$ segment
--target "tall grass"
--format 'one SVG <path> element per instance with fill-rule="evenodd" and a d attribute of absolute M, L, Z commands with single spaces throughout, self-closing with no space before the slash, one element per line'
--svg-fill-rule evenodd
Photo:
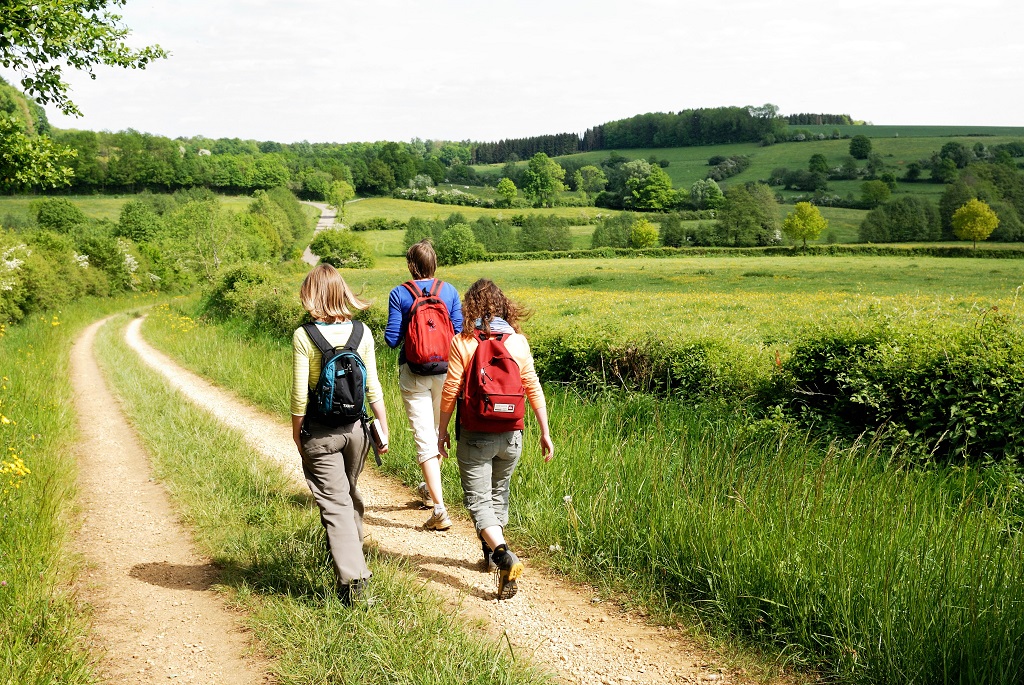
<path fill-rule="evenodd" d="M 266 652 L 277 658 L 272 668 L 282 683 L 411 683 L 436 685 L 546 682 L 530 665 L 515 661 L 501 643 L 468 629 L 454 612 L 418 581 L 405 557 L 377 552 L 368 553 L 377 604 L 367 611 L 346 609 L 333 595 L 333 577 L 318 512 L 308 496 L 273 466 L 255 459 L 241 435 L 220 425 L 213 417 L 194 407 L 141 363 L 120 337 L 124 319 L 101 330 L 97 344 L 100 360 L 151 455 L 157 475 L 168 487 L 186 522 L 193 528 L 199 546 L 223 569 L 220 580 L 232 601 L 248 613 L 247 621 Z M 249 368 L 258 375 L 266 365 Z"/>
<path fill-rule="evenodd" d="M 0 681 L 3 685 L 42 683 L 78 684 L 94 682 L 93 661 L 84 644 L 89 620 L 77 603 L 72 587 L 81 564 L 69 548 L 75 520 L 76 472 L 73 450 L 76 431 L 68 364 L 68 350 L 81 328 L 104 313 L 129 306 L 131 297 L 114 300 L 84 300 L 56 312 L 34 316 L 16 326 L 0 326 L 0 462 L 12 463 L 17 456 L 31 472 L 21 478 L 10 473 L 0 474 Z"/>
<path fill-rule="evenodd" d="M 689 609 L 706 625 L 779 647 L 792 658 L 822 669 L 844 682 L 1020 682 L 1024 669 L 1024 556 L 1014 506 L 1021 493 L 1017 479 L 983 479 L 974 470 L 922 472 L 904 469 L 875 446 L 824 447 L 779 426 L 750 427 L 714 407 L 688 408 L 639 396 L 607 395 L 594 402 L 560 390 L 549 398 L 560 467 L 551 469 L 527 459 L 513 488 L 515 522 L 541 549 L 556 544 L 563 550 L 551 559 L 558 567 L 607 579 L 672 609 Z"/>
<path fill-rule="evenodd" d="M 1012 683 L 1024 676 L 1024 558 L 1020 530 L 1021 480 L 1011 472 L 964 470 L 913 471 L 880 445 L 824 446 L 774 420 L 751 422 L 720 406 L 688 407 L 646 396 L 617 393 L 583 397 L 570 388 L 547 388 L 557 457 L 551 465 L 541 463 L 533 433 L 513 487 L 511 536 L 560 569 L 625 592 L 656 611 L 688 615 L 713 632 L 739 636 L 774 649 L 785 658 L 824 671 L 829 678 L 848 683 L 945 682 Z M 204 326 L 202 346 L 162 325 L 145 329 L 158 345 L 195 367 L 206 357 L 258 354 L 220 326 Z M 221 375 L 217 380 L 261 402 L 249 376 L 287 372 L 288 354 L 284 347 L 264 359 L 260 371 L 240 361 L 235 376 Z M 404 420 L 391 372 L 382 373 L 392 424 L 400 428 Z M 411 442 L 396 429 L 393 455 L 412 454 Z M 416 467 L 390 466 L 411 481 Z M 458 484 L 445 484 L 451 500 Z"/>

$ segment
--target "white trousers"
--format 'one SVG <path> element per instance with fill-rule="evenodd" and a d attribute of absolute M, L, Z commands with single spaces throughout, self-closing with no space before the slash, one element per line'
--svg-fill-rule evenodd
<path fill-rule="evenodd" d="M 447 374 L 423 376 L 412 373 L 406 363 L 399 366 L 399 382 L 401 393 L 416 445 L 418 464 L 440 455 L 437 447 L 442 387 Z"/>

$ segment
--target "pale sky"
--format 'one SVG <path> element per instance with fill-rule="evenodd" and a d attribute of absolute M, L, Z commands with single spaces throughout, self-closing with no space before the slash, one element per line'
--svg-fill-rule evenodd
<path fill-rule="evenodd" d="M 131 45 L 158 43 L 173 55 L 143 71 L 99 69 L 95 81 L 71 72 L 72 97 L 85 115 L 77 120 L 46 108 L 56 127 L 115 131 L 128 128 L 171 137 L 198 135 L 280 141 L 341 142 L 421 138 L 489 140 L 571 131 L 640 113 L 706 107 L 776 104 L 784 114 L 800 112 L 846 113 L 876 124 L 1024 125 L 1024 5 L 1017 0 L 891 0 L 766 2 L 762 0 L 509 0 L 503 3 L 478 0 L 129 0 L 121 12 L 132 31 Z"/>

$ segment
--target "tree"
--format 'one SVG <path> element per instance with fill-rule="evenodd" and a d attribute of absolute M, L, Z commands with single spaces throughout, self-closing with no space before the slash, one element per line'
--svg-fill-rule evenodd
<path fill-rule="evenodd" d="M 783 233 L 792 240 L 803 240 L 803 247 L 807 248 L 807 239 L 816 240 L 828 226 L 828 222 L 821 214 L 817 207 L 808 202 L 798 202 L 795 206 L 794 211 L 788 214 L 782 226 Z"/>
<path fill-rule="evenodd" d="M 715 181 L 710 179 L 704 179 L 696 181 L 691 188 L 691 200 L 698 209 L 717 209 L 721 207 L 725 204 L 725 197 L 721 189 Z"/>
<path fill-rule="evenodd" d="M 456 265 L 478 259 L 483 255 L 483 247 L 476 239 L 470 226 L 464 223 L 457 223 L 447 228 L 442 232 L 435 248 L 439 264 L 445 266 Z"/>
<path fill-rule="evenodd" d="M 999 224 L 999 218 L 986 203 L 973 198 L 955 212 L 952 219 L 954 235 L 961 240 L 973 240 L 975 250 L 978 240 L 986 240 Z"/>
<path fill-rule="evenodd" d="M 160 219 L 145 201 L 135 199 L 126 202 L 122 207 L 118 223 L 114 231 L 115 236 L 128 238 L 137 244 L 149 242 L 155 238 L 160 232 Z"/>
<path fill-rule="evenodd" d="M 866 206 L 870 208 L 876 207 L 888 201 L 891 195 L 891 191 L 888 185 L 884 181 L 878 180 L 870 180 L 861 184 L 861 202 Z"/>
<path fill-rule="evenodd" d="M 22 75 L 20 82 L 25 92 L 44 104 L 52 103 L 65 114 L 79 115 L 80 111 L 66 94 L 70 86 L 64 81 L 64 66 L 85 71 L 94 79 L 93 67 L 99 65 L 144 69 L 153 60 L 165 58 L 168 54 L 156 44 L 135 50 L 129 48 L 124 41 L 130 30 L 121 24 L 122 17 L 111 12 L 107 8 L 123 6 L 127 0 L 9 0 L 0 4 L 0 64 Z"/>
<path fill-rule="evenodd" d="M 645 248 L 657 246 L 659 235 L 658 228 L 651 222 L 645 219 L 636 219 L 629 228 L 629 246 L 633 248 Z"/>
<path fill-rule="evenodd" d="M 872 149 L 872 144 L 869 138 L 861 133 L 852 137 L 849 146 L 849 154 L 856 159 L 868 159 Z"/>
<path fill-rule="evenodd" d="M 47 186 L 53 188 L 68 184 L 73 175 L 72 169 L 66 165 L 75 157 L 75 151 L 56 144 L 47 137 L 27 134 L 25 123 L 0 111 L 0 191 L 6 192 L 22 190 L 34 186 Z M 0 43 L 4 39 L 0 33 Z"/>
<path fill-rule="evenodd" d="M 726 194 L 727 203 L 718 213 L 719 225 L 722 244 L 731 246 L 746 247 L 758 245 L 769 245 L 777 243 L 780 237 L 779 230 L 779 209 L 774 194 L 768 186 L 759 183 L 748 186 L 734 186 L 729 188 Z"/>
<path fill-rule="evenodd" d="M 507 207 L 511 207 L 518 193 L 515 183 L 509 178 L 505 177 L 500 180 L 497 185 L 497 192 Z"/>
<path fill-rule="evenodd" d="M 601 192 L 608 186 L 608 179 L 606 175 L 599 167 L 592 165 L 588 165 L 580 168 L 576 173 L 580 175 L 576 185 L 581 188 L 588 197 Z"/>
<path fill-rule="evenodd" d="M 830 168 L 828 164 L 827 159 L 822 153 L 815 153 L 810 157 L 808 165 L 808 171 L 812 173 L 820 173 L 827 176 L 830 172 Z"/>
<path fill-rule="evenodd" d="M 337 222 L 343 222 L 346 203 L 355 197 L 355 191 L 351 184 L 345 181 L 339 180 L 332 183 L 328 192 L 326 200 L 328 205 L 334 208 L 337 214 Z"/>
<path fill-rule="evenodd" d="M 526 194 L 534 199 L 536 204 L 549 206 L 553 206 L 558 194 L 565 189 L 563 182 L 565 175 L 565 169 L 543 152 L 538 152 L 531 159 L 523 176 L 523 189 Z"/>
<path fill-rule="evenodd" d="M 625 183 L 628 192 L 626 199 L 627 208 L 642 209 L 662 209 L 670 206 L 673 200 L 672 184 L 669 175 L 659 166 L 653 165 L 643 160 L 634 160 L 624 165 L 623 169 L 627 175 Z"/>

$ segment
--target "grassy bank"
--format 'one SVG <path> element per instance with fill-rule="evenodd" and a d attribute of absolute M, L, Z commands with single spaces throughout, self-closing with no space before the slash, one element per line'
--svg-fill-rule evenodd
<path fill-rule="evenodd" d="M 1024 674 L 1024 649 L 1017 639 L 1024 629 L 1024 554 L 1019 534 L 1021 482 L 1011 471 L 909 470 L 879 445 L 858 445 L 844 449 L 817 443 L 778 420 L 749 421 L 711 405 L 696 408 L 625 393 L 581 396 L 575 390 L 548 388 L 556 462 L 545 466 L 537 456 L 534 432 L 513 487 L 511 537 L 562 570 L 629 595 L 654 611 L 687 616 L 711 632 L 757 642 L 789 660 L 822 670 L 838 681 L 856 683 L 969 681 L 983 683 L 1017 683 Z M 237 372 L 219 375 L 218 381 L 284 414 L 284 398 L 270 400 L 250 377 L 287 378 L 288 347 L 247 340 L 229 327 L 207 324 L 185 335 L 153 320 L 145 335 L 192 367 L 219 365 L 212 357 L 262 359 L 259 367 L 239 361 Z M 396 430 L 391 468 L 412 482 L 411 441 Z M 388 404 L 394 425 L 402 426 L 390 355 L 381 355 Z M 460 491 L 449 472 L 445 488 L 454 501 Z"/>
<path fill-rule="evenodd" d="M 247 621 L 267 653 L 275 658 L 273 669 L 282 682 L 421 683 L 542 683 L 544 679 L 521 661 L 513 661 L 504 645 L 466 628 L 455 613 L 417 581 L 405 558 L 370 552 L 369 557 L 377 603 L 369 612 L 348 610 L 333 596 L 333 580 L 318 512 L 305 494 L 273 467 L 254 460 L 252 450 L 241 437 L 191 405 L 136 359 L 120 337 L 125 318 L 103 329 L 97 343 L 101 362 L 123 402 L 131 421 L 145 429 L 139 432 L 152 456 L 158 478 L 166 484 L 201 548 L 224 570 L 220 580 L 233 604 L 247 612 Z M 248 370 L 263 383 L 270 365 L 264 361 Z M 195 342 L 196 332 L 183 325 L 174 332 Z M 287 384 L 276 386 L 284 395 Z"/>
<path fill-rule="evenodd" d="M 105 314 L 141 300 L 126 299 L 86 300 L 43 316 L 35 316 L 16 326 L 0 326 L 0 541 L 0 683 L 5 685 L 43 683 L 77 684 L 94 682 L 93 660 L 83 645 L 89 622 L 70 589 L 81 566 L 69 549 L 75 521 L 76 469 L 73 453 L 76 431 L 69 374 L 68 350 L 83 326 Z M 5 467 L 20 460 L 30 473 Z"/>

